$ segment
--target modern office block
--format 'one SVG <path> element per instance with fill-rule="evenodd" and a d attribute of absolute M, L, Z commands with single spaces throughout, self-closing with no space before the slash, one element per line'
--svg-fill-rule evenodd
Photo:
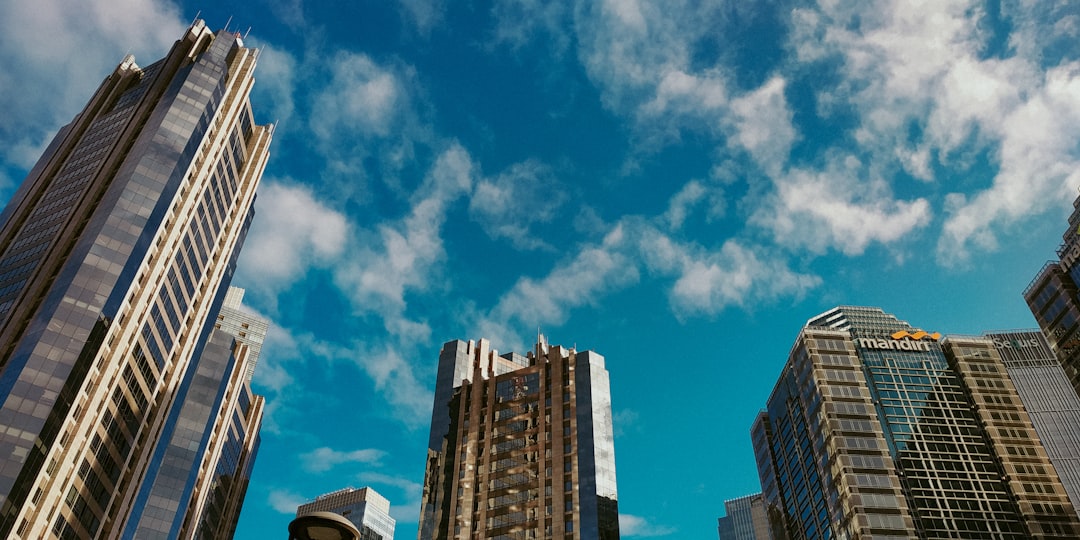
<path fill-rule="evenodd" d="M 253 212 L 254 195 L 268 156 L 272 128 L 254 125 L 248 100 L 257 54 L 230 31 L 213 32 L 197 20 L 161 60 L 142 68 L 129 56 L 103 82 L 85 108 L 59 132 L 0 216 L 0 456 L 0 538 L 106 538 L 119 536 L 127 524 L 149 470 L 171 468 L 172 462 L 155 457 L 171 421 L 186 402 L 196 398 L 194 379 L 229 371 L 218 364 L 236 348 L 211 333 Z M 242 393 L 239 386 L 228 386 L 229 400 Z"/>
<path fill-rule="evenodd" d="M 312 502 L 299 506 L 297 510 L 297 517 L 316 512 L 330 512 L 341 515 L 350 521 L 361 534 L 360 540 L 393 540 L 395 521 L 390 515 L 390 502 L 368 486 L 360 489 L 347 488 L 319 496 Z"/>
<path fill-rule="evenodd" d="M 218 315 L 217 328 L 234 337 L 238 342 L 243 343 L 250 349 L 251 360 L 247 364 L 244 376 L 244 380 L 250 384 L 269 326 L 268 320 L 255 314 L 247 312 L 241 308 L 245 290 L 231 286 L 226 294 L 222 308 Z"/>
<path fill-rule="evenodd" d="M 993 342 L 1025 407 L 1050 459 L 1054 466 L 1074 507 L 1080 510 L 1080 400 L 1042 333 L 1036 330 L 986 333 Z"/>
<path fill-rule="evenodd" d="M 256 362 L 266 331 L 248 334 L 240 329 L 257 320 L 256 328 L 267 328 L 266 320 L 241 310 L 242 289 L 229 287 L 209 338 L 177 394 L 178 405 L 168 419 L 128 518 L 122 537 L 142 539 L 203 538 L 232 538 L 257 448 L 263 405 L 262 398 L 251 393 L 247 380 L 248 367 Z M 244 333 L 243 338 L 231 332 Z"/>
<path fill-rule="evenodd" d="M 1063 241 L 1057 251 L 1059 260 L 1048 261 L 1022 294 L 1075 390 L 1080 393 L 1080 292 L 1078 288 L 1080 281 L 1080 233 L 1080 197 L 1073 201 L 1074 210 L 1068 220 L 1068 225 L 1062 236 Z"/>
<path fill-rule="evenodd" d="M 725 516 L 718 519 L 718 531 L 720 540 L 771 540 L 768 519 L 765 510 L 764 502 L 761 492 L 734 499 L 725 501 Z"/>
<path fill-rule="evenodd" d="M 766 508 L 775 535 L 790 538 L 1060 538 L 1080 536 L 1080 521 L 1011 381 L 992 338 L 949 336 L 919 330 L 878 308 L 842 306 L 811 319 L 801 331 L 766 408 L 754 423 L 752 434 Z"/>
<path fill-rule="evenodd" d="M 619 538 L 617 497 L 609 381 L 603 358 L 598 353 L 550 346 L 541 335 L 533 351 L 524 356 L 516 353 L 499 354 L 483 339 L 478 342 L 451 341 L 444 345 L 440 355 L 420 521 L 419 539 L 482 538 L 572 538 L 610 540 Z"/>

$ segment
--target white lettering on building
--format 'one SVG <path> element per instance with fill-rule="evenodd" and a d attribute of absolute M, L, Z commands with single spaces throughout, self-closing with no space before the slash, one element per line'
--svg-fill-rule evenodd
<path fill-rule="evenodd" d="M 866 349 L 889 350 L 918 351 L 930 352 L 930 347 L 929 342 L 905 339 L 867 338 L 857 338 L 856 342 L 859 347 Z"/>

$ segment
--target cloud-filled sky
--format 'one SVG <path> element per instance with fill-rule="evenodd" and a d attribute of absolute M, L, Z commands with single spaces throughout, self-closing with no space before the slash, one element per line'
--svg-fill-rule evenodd
<path fill-rule="evenodd" d="M 42 0 L 4 2 L 0 14 L 0 197 L 7 200 L 58 128 L 78 112 L 96 86 L 128 52 L 143 66 L 161 57 L 194 17 L 249 35 L 244 43 L 261 49 L 252 101 L 258 122 L 278 125 L 235 284 L 247 289 L 246 305 L 274 321 L 254 382 L 268 402 L 262 445 L 236 537 L 281 537 L 298 503 L 341 487 L 370 485 L 391 500 L 399 539 L 415 537 L 437 354 L 445 340 L 488 338 L 499 351 L 528 351 L 539 328 L 554 343 L 603 353 L 611 376 L 621 521 L 624 537 L 712 538 L 724 501 L 759 490 L 748 431 L 770 391 L 801 323 L 837 304 L 878 305 L 919 327 L 953 334 L 1035 326 L 1020 293 L 1057 247 L 1080 182 L 1080 7 L 1072 2 L 1015 0 L 972 2 L 585 0 L 223 1 L 212 7 L 195 2 Z"/>

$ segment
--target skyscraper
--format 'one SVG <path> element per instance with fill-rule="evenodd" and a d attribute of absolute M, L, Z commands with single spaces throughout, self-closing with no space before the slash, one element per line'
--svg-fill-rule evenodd
<path fill-rule="evenodd" d="M 985 335 L 993 341 L 998 351 L 1018 393 L 1074 507 L 1080 510 L 1080 400 L 1041 332 L 1036 330 L 989 333 Z"/>
<path fill-rule="evenodd" d="M 1063 242 L 1057 250 L 1059 260 L 1048 261 L 1029 286 L 1024 290 L 1023 295 L 1035 318 L 1076 391 L 1080 394 L 1080 291 L 1078 287 L 1080 281 L 1080 233 L 1080 197 L 1073 201 L 1074 210 L 1068 220 L 1068 226 L 1062 236 Z"/>
<path fill-rule="evenodd" d="M 763 498 L 761 492 L 725 501 L 725 516 L 718 519 L 718 531 L 720 540 L 770 540 L 769 523 L 765 510 Z"/>
<path fill-rule="evenodd" d="M 1080 522 L 1026 412 L 991 338 L 952 336 L 940 341 L 940 334 L 922 331 L 877 308 L 842 306 L 811 319 L 801 331 L 767 406 L 754 423 L 752 435 L 765 502 L 774 533 L 792 538 L 909 538 L 913 533 L 921 538 L 1059 538 L 1080 536 Z"/>
<path fill-rule="evenodd" d="M 418 537 L 422 540 L 460 538 L 574 538 L 612 540 L 619 538 L 617 498 L 609 380 L 602 355 L 551 346 L 540 336 L 534 350 L 524 356 L 513 352 L 499 356 L 483 338 L 478 342 L 451 341 L 444 345 L 440 354 Z"/>
<path fill-rule="evenodd" d="M 298 506 L 297 517 L 314 512 L 326 511 L 341 515 L 355 525 L 361 534 L 360 540 L 392 540 L 394 535 L 395 521 L 389 514 L 390 502 L 368 486 L 360 489 L 347 488 L 319 496 L 314 501 Z"/>
<path fill-rule="evenodd" d="M 200 360 L 211 357 L 213 326 L 252 216 L 255 191 L 266 163 L 272 128 L 254 125 L 248 98 L 257 55 L 234 32 L 211 32 L 202 21 L 195 21 L 164 58 L 144 68 L 126 57 L 71 123 L 61 129 L 0 216 L 0 456 L 0 538 L 72 538 L 117 536 L 124 526 L 170 419 L 182 405 L 179 390 L 207 369 Z"/>
<path fill-rule="evenodd" d="M 237 520 L 258 445 L 263 399 L 252 394 L 246 378 L 250 365 L 255 363 L 268 325 L 266 320 L 242 310 L 243 289 L 229 287 L 207 343 L 177 391 L 177 405 L 167 420 L 123 530 L 123 538 L 153 539 L 192 538 L 231 538 Z"/>

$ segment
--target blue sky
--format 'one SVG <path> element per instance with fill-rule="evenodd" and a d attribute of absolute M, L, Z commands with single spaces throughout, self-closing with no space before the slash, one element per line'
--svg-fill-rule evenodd
<path fill-rule="evenodd" d="M 274 321 L 254 383 L 268 401 L 263 443 L 236 537 L 282 538 L 296 505 L 328 490 L 369 484 L 392 502 L 399 540 L 415 537 L 437 353 L 443 341 L 487 337 L 499 351 L 527 351 L 539 327 L 555 343 L 598 351 L 607 358 L 614 405 L 618 486 L 624 537 L 712 538 L 725 500 L 760 490 L 748 434 L 802 323 L 836 304 L 877 305 L 926 330 L 959 333 L 1035 326 L 1020 293 L 1058 246 L 1080 179 L 1080 7 L 1071 2 L 661 1 L 634 0 L 352 1 L 257 0 L 212 2 L 13 0 L 0 6 L 0 197 L 8 198 L 58 127 L 70 120 L 105 75 L 130 51 L 143 66 L 160 57 L 199 12 L 211 27 L 250 32 L 246 44 L 262 48 L 253 98 L 257 121 L 279 126 L 235 284 L 247 288 L 246 305 Z"/>

